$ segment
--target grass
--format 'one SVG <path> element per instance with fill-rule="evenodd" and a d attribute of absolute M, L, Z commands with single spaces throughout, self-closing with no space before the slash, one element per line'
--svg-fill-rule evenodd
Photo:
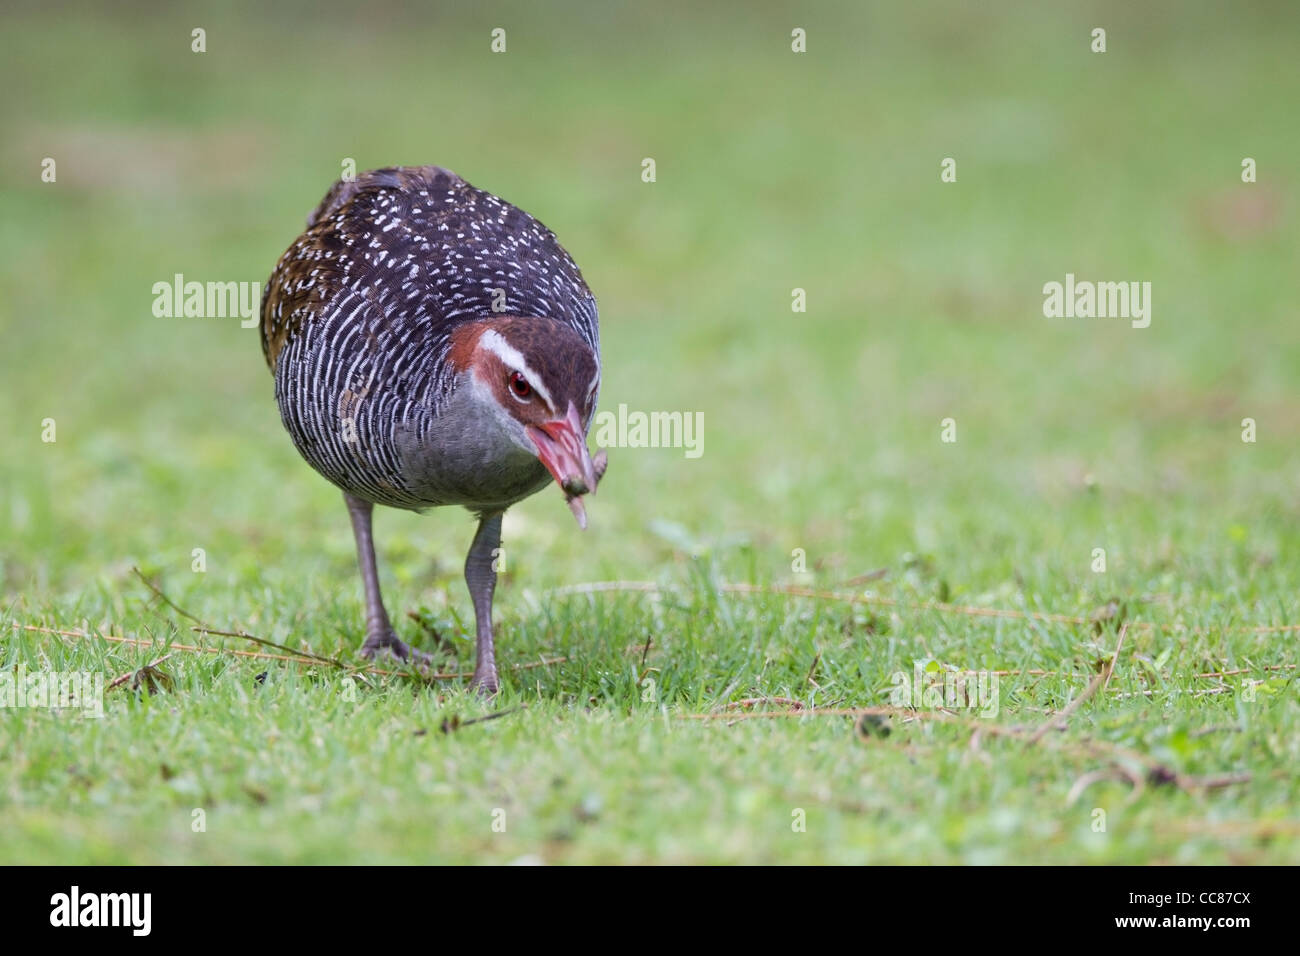
<path fill-rule="evenodd" d="M 1028 3 L 1000 7 L 827 5 L 795 14 L 773 5 L 715 10 L 486 8 L 340 7 L 320 16 L 245 6 L 109 17 L 88 6 L 6 12 L 5 119 L 0 228 L 0 587 L 0 666 L 129 675 L 167 650 L 51 634 L 38 627 L 192 644 L 201 638 L 131 572 L 135 566 L 201 620 L 355 664 L 363 613 L 350 533 L 340 496 L 299 461 L 279 424 L 255 332 L 232 319 L 154 319 L 151 286 L 171 278 L 261 281 L 349 156 L 359 167 L 435 161 L 523 206 L 558 231 L 601 300 L 605 407 L 702 411 L 705 453 L 617 448 L 582 535 L 556 492 L 539 493 L 506 516 L 507 572 L 496 594 L 504 691 L 489 707 L 452 680 L 438 683 L 239 656 L 172 651 L 164 692 L 107 691 L 104 720 L 43 708 L 0 708 L 0 794 L 5 862 L 874 862 L 1287 863 L 1298 858 L 1296 632 L 1257 629 L 1299 625 L 1300 344 L 1295 301 L 1297 102 L 1289 7 L 1113 3 L 1056 12 Z M 473 523 L 449 511 L 376 514 L 382 581 L 402 638 L 431 648 L 426 624 L 449 639 L 445 670 L 471 666 L 470 608 L 459 573 Z M 884 727 L 808 710 L 887 707 L 894 676 L 916 664 L 1002 672 L 996 717 L 894 714 Z M 1043 318 L 1041 287 L 1067 274 L 1153 283 L 1153 324 Z M 750 698 L 798 699 L 796 718 L 704 720 Z M 1088 617 L 1114 600 L 1121 610 L 1098 625 L 963 613 L 936 604 Z M 1037 743 L 1025 734 L 1077 700 L 1113 657 L 1111 681 Z M 727 590 L 735 582 L 864 594 L 867 602 Z M 556 593 L 566 585 L 599 580 L 655 581 L 662 592 Z M 490 28 L 508 29 L 508 53 L 488 53 Z M 808 29 L 809 53 L 789 53 L 792 26 Z M 1088 52 L 1095 25 L 1108 27 L 1108 52 Z M 208 29 L 208 53 L 189 52 L 193 26 Z M 58 183 L 39 182 L 43 156 L 58 159 Z M 1242 157 L 1258 160 L 1259 182 L 1240 182 Z M 958 159 L 958 182 L 938 181 L 945 156 Z M 206 638 L 211 647 L 258 650 L 240 639 Z M 808 312 L 789 311 L 794 287 L 807 289 Z M 657 182 L 640 181 L 645 156 L 657 159 Z M 957 442 L 940 441 L 942 419 L 956 419 Z"/>

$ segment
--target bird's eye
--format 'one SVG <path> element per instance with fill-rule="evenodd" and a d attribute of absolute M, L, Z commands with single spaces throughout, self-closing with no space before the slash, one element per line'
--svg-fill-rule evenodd
<path fill-rule="evenodd" d="M 521 373 L 517 372 L 513 372 L 510 377 L 509 382 L 510 389 L 517 398 L 522 399 L 526 399 L 531 395 L 533 390 L 531 386 Z"/>

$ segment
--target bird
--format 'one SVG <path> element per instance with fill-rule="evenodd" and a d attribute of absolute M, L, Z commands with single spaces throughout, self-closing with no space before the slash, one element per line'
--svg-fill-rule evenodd
<path fill-rule="evenodd" d="M 581 529 L 587 527 L 583 496 L 595 491 L 608 463 L 604 449 L 592 457 L 585 443 L 599 397 L 601 370 L 597 303 L 573 259 L 547 227 L 523 210 L 439 166 L 393 166 L 343 178 L 334 184 L 307 220 L 307 228 L 280 257 L 262 294 L 260 339 L 281 419 L 299 453 L 314 470 L 342 491 L 354 535 L 365 603 L 364 659 L 384 652 L 421 666 L 432 659 L 398 639 L 381 596 L 372 527 L 374 505 L 417 511 L 446 506 L 462 506 L 478 518 L 466 557 L 464 575 L 475 615 L 475 663 L 470 688 L 490 697 L 499 691 L 492 616 L 503 515 L 509 507 L 551 484 L 558 484 Z"/>

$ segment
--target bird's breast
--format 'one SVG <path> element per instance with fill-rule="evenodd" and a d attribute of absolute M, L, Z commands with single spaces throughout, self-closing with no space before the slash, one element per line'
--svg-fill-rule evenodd
<path fill-rule="evenodd" d="M 394 432 L 394 447 L 399 469 L 408 492 L 430 506 L 457 504 L 476 510 L 504 509 L 541 489 L 551 480 L 538 457 L 513 442 L 467 395 L 469 389 L 460 389 L 432 416 L 421 422 L 402 423 Z"/>

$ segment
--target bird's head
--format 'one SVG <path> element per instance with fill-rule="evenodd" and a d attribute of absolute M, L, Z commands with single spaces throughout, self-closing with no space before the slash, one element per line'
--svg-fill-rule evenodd
<path fill-rule="evenodd" d="M 578 333 L 564 323 L 549 318 L 522 318 L 505 316 L 469 323 L 454 332 L 449 357 L 452 365 L 468 374 L 474 398 L 516 447 L 536 457 L 559 484 L 581 528 L 587 524 L 581 496 L 594 492 L 605 466 L 603 451 L 593 459 L 584 442 L 595 408 L 601 379 L 598 358 Z"/>

